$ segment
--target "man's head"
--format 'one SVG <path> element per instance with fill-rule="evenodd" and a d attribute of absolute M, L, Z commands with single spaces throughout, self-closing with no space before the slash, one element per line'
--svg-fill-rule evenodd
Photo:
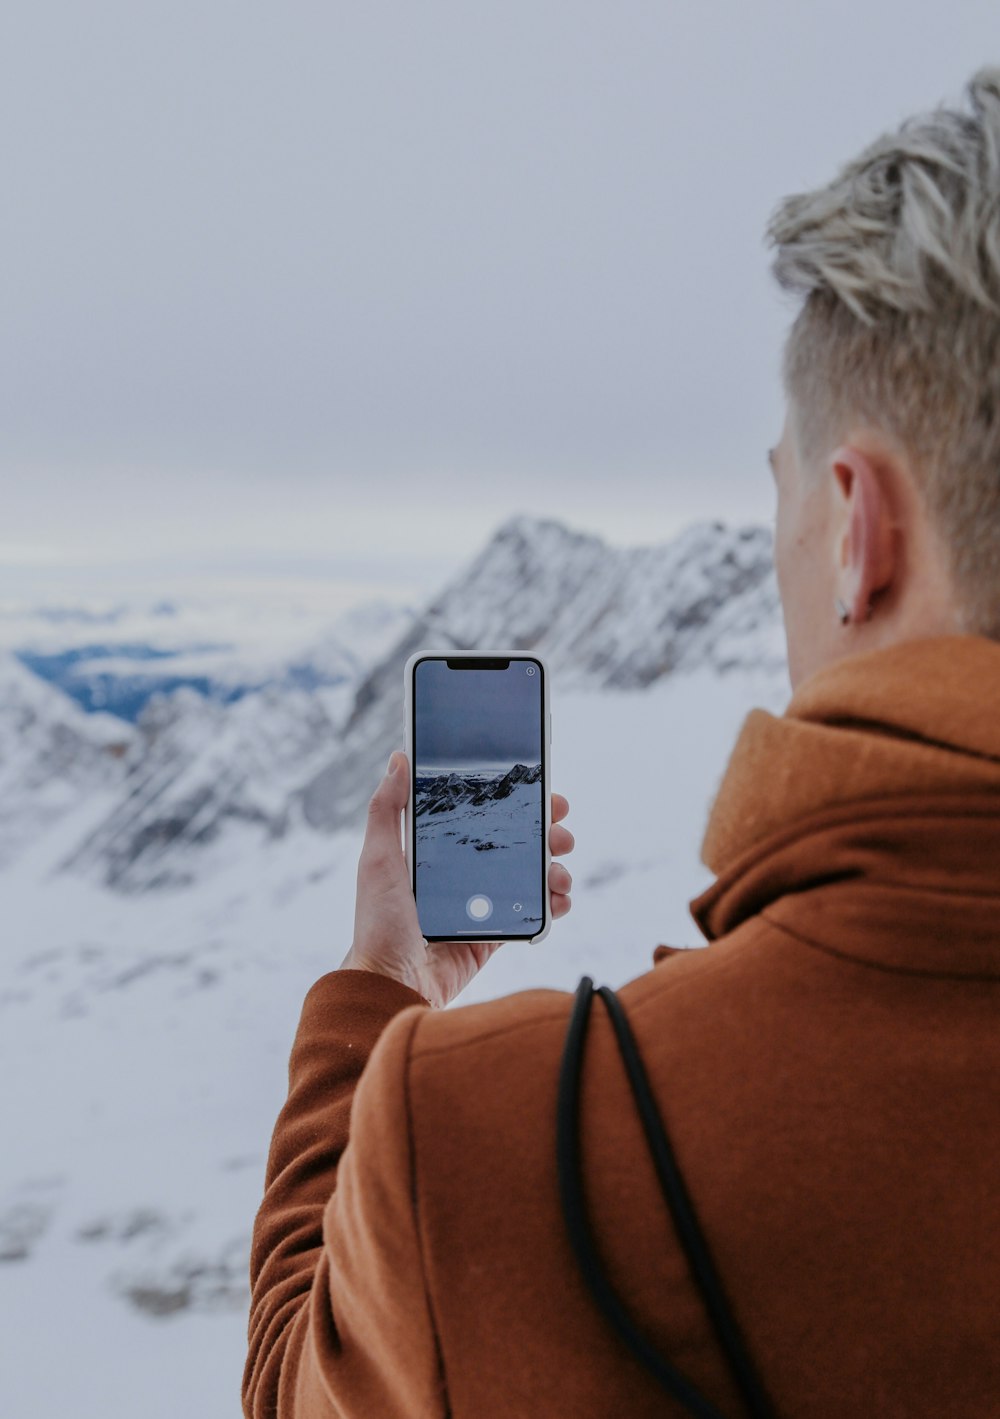
<path fill-rule="evenodd" d="M 967 85 L 972 114 L 941 108 L 907 120 L 844 167 L 828 187 L 782 199 L 769 221 L 766 237 L 777 247 L 773 271 L 781 286 L 806 297 L 785 344 L 786 424 L 771 457 L 778 488 L 775 559 L 784 611 L 792 686 L 828 662 L 900 640 L 935 634 L 977 633 L 1000 640 L 1000 66 L 980 70 Z"/>

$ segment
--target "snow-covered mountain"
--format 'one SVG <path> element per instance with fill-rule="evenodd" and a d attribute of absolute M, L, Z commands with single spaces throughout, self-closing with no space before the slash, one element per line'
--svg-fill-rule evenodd
<path fill-rule="evenodd" d="M 401 697 L 404 662 L 413 651 L 424 647 L 475 650 L 500 647 L 545 654 L 559 688 L 641 689 L 669 673 L 706 667 L 722 673 L 743 668 L 779 670 L 785 665 L 785 647 L 769 530 L 761 527 L 728 528 L 721 523 L 698 523 L 662 546 L 614 548 L 596 536 L 575 532 L 556 521 L 517 516 L 504 524 L 480 554 L 435 598 L 400 641 L 360 682 L 335 755 L 302 791 L 303 810 L 310 825 L 328 830 L 358 821 L 388 754 L 402 743 Z"/>
<path fill-rule="evenodd" d="M 281 656 L 273 629 L 262 652 L 243 639 L 196 676 L 180 651 L 142 657 L 146 641 L 130 642 L 135 658 L 97 657 L 98 675 L 114 683 L 106 695 L 94 679 L 81 681 L 74 696 L 27 669 L 32 657 L 69 666 L 85 666 L 88 642 L 60 650 L 67 627 L 86 638 L 93 633 L 94 617 L 31 616 L 49 629 L 32 653 L 0 653 L 0 862 L 25 850 L 45 828 L 89 802 L 93 811 L 76 815 L 78 828 L 55 865 L 93 872 L 110 885 L 132 889 L 184 885 L 214 861 L 210 846 L 240 827 L 268 838 L 282 834 L 303 776 L 327 761 L 336 742 L 337 726 L 351 707 L 353 689 L 368 667 L 414 618 L 411 610 L 381 601 L 361 604 L 338 617 L 327 632 L 296 646 Z M 104 711 L 85 713 L 80 703 L 126 702 L 134 690 L 142 705 L 135 724 Z M 157 609 L 138 618 L 148 637 L 163 618 L 171 628 L 181 612 Z M 145 680 L 134 667 L 167 659 L 175 667 L 162 689 L 153 670 Z M 121 631 L 134 632 L 138 615 L 118 606 L 112 620 Z"/>
<path fill-rule="evenodd" d="M 119 792 L 124 779 L 124 759 L 134 740 L 133 728 L 107 715 L 85 713 L 62 693 L 38 679 L 13 656 L 0 652 L 0 867 L 65 814 L 96 795 Z"/>
<path fill-rule="evenodd" d="M 558 521 L 515 517 L 506 522 L 483 550 L 429 606 L 413 628 L 411 638 L 466 649 L 499 644 L 546 653 L 564 688 L 582 685 L 642 688 L 672 670 L 708 665 L 720 670 L 758 661 L 763 653 L 783 659 L 784 647 L 765 632 L 776 627 L 777 602 L 769 530 L 756 526 L 731 529 L 720 522 L 695 524 L 667 543 L 633 548 L 612 547 L 596 536 L 573 531 Z"/>
<path fill-rule="evenodd" d="M 286 832 L 301 776 L 328 756 L 336 740 L 335 726 L 317 693 L 273 685 L 228 705 L 205 699 L 189 688 L 152 699 L 140 717 L 136 734 L 126 753 L 121 797 L 106 816 L 61 860 L 63 869 L 91 869 L 108 885 L 127 890 L 185 886 L 216 864 L 234 829 L 252 830 L 257 838 L 274 839 Z"/>
<path fill-rule="evenodd" d="M 541 763 L 530 766 L 518 763 L 504 773 L 491 776 L 483 773 L 461 774 L 455 771 L 431 775 L 423 775 L 418 771 L 416 778 L 415 814 L 417 818 L 444 813 L 464 803 L 477 807 L 483 804 L 507 798 L 518 784 L 536 784 L 541 776 Z"/>
<path fill-rule="evenodd" d="M 390 751 L 403 745 L 402 674 L 406 657 L 417 648 L 537 650 L 547 656 L 559 689 L 641 689 L 672 673 L 704 668 L 724 674 L 742 668 L 781 670 L 785 652 L 768 529 L 702 522 L 663 545 L 621 549 L 555 521 L 516 516 L 507 523 L 419 614 L 369 606 L 335 624 L 330 634 L 264 677 L 264 688 L 233 697 L 203 696 L 187 686 L 149 698 L 123 753 L 119 794 L 60 857 L 62 868 L 87 871 L 122 891 L 183 886 L 224 860 L 248 834 L 271 841 L 300 823 L 324 833 L 358 823 Z M 16 817 L 20 798 L 15 792 L 9 812 Z"/>

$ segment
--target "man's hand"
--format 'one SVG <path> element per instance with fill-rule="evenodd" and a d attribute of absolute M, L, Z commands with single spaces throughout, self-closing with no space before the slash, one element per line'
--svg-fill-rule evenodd
<path fill-rule="evenodd" d="M 393 751 L 386 774 L 370 800 L 366 833 L 358 868 L 354 940 L 341 969 L 362 969 L 389 976 L 418 991 L 434 1007 L 444 1007 L 466 986 L 501 943 L 484 941 L 427 943 L 420 931 L 415 900 L 401 843 L 400 818 L 409 794 L 409 766 L 405 753 Z M 563 865 L 553 862 L 549 871 L 550 908 L 553 919 L 564 915 L 570 910 L 571 875 Z M 574 846 L 574 837 L 567 828 L 556 824 L 569 813 L 568 801 L 561 795 L 553 794 L 550 845 L 553 856 L 567 854 Z"/>

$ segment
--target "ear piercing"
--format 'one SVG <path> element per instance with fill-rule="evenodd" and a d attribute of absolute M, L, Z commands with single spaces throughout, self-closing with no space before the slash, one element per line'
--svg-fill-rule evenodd
<path fill-rule="evenodd" d="M 835 605 L 840 621 L 842 625 L 847 623 L 849 619 L 849 609 L 839 596 L 835 600 Z M 863 620 L 867 622 L 871 619 L 873 607 L 869 601 Z"/>

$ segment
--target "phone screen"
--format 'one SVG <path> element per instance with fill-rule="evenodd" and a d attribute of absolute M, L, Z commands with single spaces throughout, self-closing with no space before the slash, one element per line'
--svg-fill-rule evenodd
<path fill-rule="evenodd" d="M 543 927 L 545 855 L 543 839 L 544 667 L 528 655 L 522 658 L 420 658 L 413 667 L 413 852 L 416 906 L 422 934 L 429 939 L 511 938 L 535 936 Z"/>

